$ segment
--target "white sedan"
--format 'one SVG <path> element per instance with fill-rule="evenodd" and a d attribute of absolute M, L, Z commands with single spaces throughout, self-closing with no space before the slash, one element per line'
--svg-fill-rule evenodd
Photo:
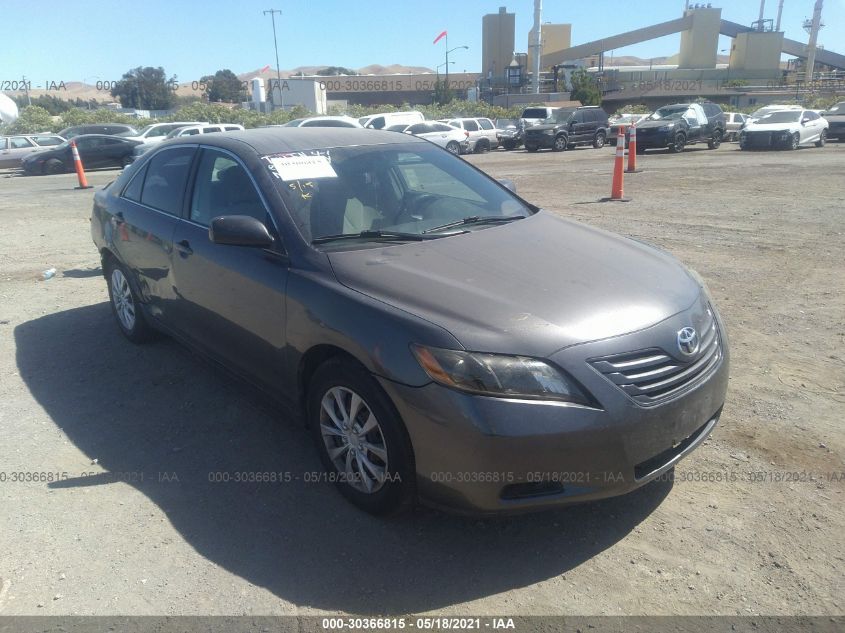
<path fill-rule="evenodd" d="M 426 121 L 409 125 L 399 124 L 385 128 L 386 130 L 415 135 L 430 141 L 457 155 L 467 153 L 469 149 L 469 132 L 444 123 L 433 121 Z"/>
<path fill-rule="evenodd" d="M 811 110 L 781 110 L 769 113 L 757 120 L 745 126 L 740 132 L 739 141 L 740 149 L 771 148 L 783 147 L 794 150 L 801 146 L 813 144 L 817 147 L 824 147 L 829 125 L 827 120 L 816 112 Z"/>

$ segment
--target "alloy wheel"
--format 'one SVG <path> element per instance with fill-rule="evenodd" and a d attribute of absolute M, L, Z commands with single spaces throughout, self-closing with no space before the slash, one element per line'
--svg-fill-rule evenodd
<path fill-rule="evenodd" d="M 329 389 L 321 399 L 319 418 L 321 435 L 328 455 L 338 472 L 343 475 L 345 484 L 365 494 L 373 494 L 383 487 L 388 469 L 388 456 L 386 442 L 377 418 L 367 403 L 357 393 L 346 387 L 336 386 Z"/>
<path fill-rule="evenodd" d="M 112 299 L 117 317 L 124 329 L 131 332 L 135 325 L 136 321 L 135 308 L 131 290 L 128 281 L 123 273 L 119 268 L 115 268 L 111 275 L 111 279 Z"/>

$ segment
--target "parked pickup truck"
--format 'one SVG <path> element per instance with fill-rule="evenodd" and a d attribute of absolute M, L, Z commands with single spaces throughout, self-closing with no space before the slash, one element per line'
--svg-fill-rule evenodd
<path fill-rule="evenodd" d="M 725 130 L 724 114 L 717 104 L 706 102 L 704 103 L 682 103 L 663 106 L 637 124 L 637 145 L 636 150 L 639 154 L 650 148 L 666 148 L 676 153 L 682 152 L 685 146 L 700 142 L 706 142 L 711 150 L 719 147 Z"/>
<path fill-rule="evenodd" d="M 845 101 L 837 103 L 821 114 L 829 123 L 827 134 L 827 139 L 837 139 L 841 141 L 845 140 Z"/>

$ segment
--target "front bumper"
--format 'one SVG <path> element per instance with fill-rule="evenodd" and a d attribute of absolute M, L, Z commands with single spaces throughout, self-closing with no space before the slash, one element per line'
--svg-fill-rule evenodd
<path fill-rule="evenodd" d="M 526 146 L 531 146 L 541 148 L 550 148 L 553 146 L 556 135 L 553 130 L 548 132 L 544 132 L 526 133 L 524 142 Z"/>
<path fill-rule="evenodd" d="M 792 134 L 787 130 L 781 131 L 745 131 L 740 134 L 740 142 L 743 148 L 756 149 L 778 148 L 787 147 L 791 144 Z"/>
<path fill-rule="evenodd" d="M 564 368 L 599 400 L 600 409 L 560 403 L 485 397 L 463 394 L 432 383 L 418 389 L 381 380 L 407 427 L 415 453 L 418 490 L 422 499 L 436 505 L 471 513 L 494 513 L 531 510 L 613 496 L 630 492 L 665 473 L 706 439 L 719 420 L 727 388 L 729 363 L 727 341 L 721 321 L 722 359 L 704 378 L 677 397 L 650 407 L 636 403 L 586 363 L 586 358 L 642 347 L 642 341 L 659 340 L 655 333 L 675 332 L 690 321 L 683 313 L 643 331 L 605 341 L 577 345 L 550 355 L 551 360 Z"/>
<path fill-rule="evenodd" d="M 674 137 L 674 132 L 668 131 L 660 131 L 654 128 L 637 128 L 637 143 L 638 149 L 642 149 L 665 148 L 672 144 Z M 630 132 L 626 133 L 626 140 L 630 142 Z"/>

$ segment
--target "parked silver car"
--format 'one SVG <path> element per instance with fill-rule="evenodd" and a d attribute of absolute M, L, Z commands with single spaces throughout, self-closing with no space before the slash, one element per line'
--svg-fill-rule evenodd
<path fill-rule="evenodd" d="M 728 346 L 724 326 L 701 279 L 664 251 L 537 208 L 458 156 L 412 135 L 363 129 L 279 128 L 188 137 L 162 142 L 95 195 L 90 229 L 102 262 L 117 326 L 129 340 L 140 343 L 156 331 L 167 332 L 303 412 L 325 469 L 325 478 L 353 503 L 374 514 L 398 511 L 418 499 L 473 512 L 523 511 L 626 493 L 666 473 L 707 438 L 721 415 L 728 382 Z"/>
<path fill-rule="evenodd" d="M 66 141 L 63 137 L 53 134 L 29 134 L 0 137 L 0 168 L 13 168 L 20 167 L 22 159 L 34 152 L 60 145 Z"/>

